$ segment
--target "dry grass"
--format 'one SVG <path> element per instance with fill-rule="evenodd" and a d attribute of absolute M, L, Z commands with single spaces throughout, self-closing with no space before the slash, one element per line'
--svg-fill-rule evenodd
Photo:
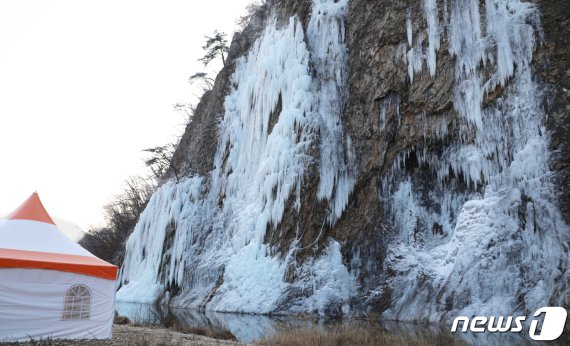
<path fill-rule="evenodd" d="M 184 342 L 180 341 L 176 342 L 176 343 L 172 341 L 168 332 L 165 332 L 163 336 L 159 338 L 155 338 L 151 341 L 147 335 L 137 335 L 129 341 L 129 345 L 136 346 L 182 346 Z"/>
<path fill-rule="evenodd" d="M 276 335 L 264 339 L 257 342 L 258 345 L 279 346 L 340 346 L 347 345 L 372 346 L 393 345 L 416 346 L 439 345 L 465 345 L 451 336 L 441 335 L 427 335 L 419 339 L 412 339 L 408 336 L 403 336 L 380 330 L 377 328 L 366 328 L 362 326 L 352 325 L 344 325 L 342 326 L 336 326 L 326 330 L 316 328 L 316 327 L 305 329 L 292 329 L 284 331 Z"/>

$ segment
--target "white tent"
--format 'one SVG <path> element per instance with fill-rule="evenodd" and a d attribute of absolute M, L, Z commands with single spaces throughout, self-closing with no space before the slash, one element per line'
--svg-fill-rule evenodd
<path fill-rule="evenodd" d="M 115 283 L 117 267 L 96 257 L 63 234 L 57 227 L 43 206 L 35 192 L 15 211 L 6 220 L 0 221 L 0 341 L 21 341 L 33 339 L 59 338 L 74 339 L 102 339 L 111 338 L 115 301 Z"/>

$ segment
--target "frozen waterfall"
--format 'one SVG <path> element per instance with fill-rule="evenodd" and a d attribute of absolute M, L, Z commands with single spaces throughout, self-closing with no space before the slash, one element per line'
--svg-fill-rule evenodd
<path fill-rule="evenodd" d="M 349 0 L 314 0 L 308 17 L 281 18 L 275 7 L 247 53 L 235 60 L 217 131 L 217 145 L 212 170 L 207 174 L 164 183 L 154 194 L 127 243 L 125 261 L 121 269 L 118 301 L 161 302 L 210 310 L 255 313 L 288 312 L 313 312 L 324 314 L 332 304 L 348 315 L 351 301 L 365 291 L 389 289 L 393 294 L 383 318 L 402 320 L 445 321 L 456 315 L 521 315 L 543 305 L 564 305 L 563 299 L 569 296 L 568 247 L 570 230 L 560 216 L 549 166 L 549 140 L 540 84 L 535 80 L 532 63 L 534 52 L 543 39 L 539 9 L 531 2 L 520 0 L 422 0 L 406 9 L 393 67 L 403 74 L 402 89 L 442 75 L 441 57 L 452 58 L 447 80 L 452 82 L 449 107 L 443 107 L 440 115 L 422 109 L 416 114 L 405 114 L 406 96 L 394 90 L 380 102 L 378 134 L 381 139 L 404 124 L 421 133 L 414 145 L 400 152 L 379 178 L 378 190 L 368 191 L 386 214 L 385 230 L 394 230 L 394 234 L 381 235 L 384 262 L 376 267 L 383 282 L 362 280 L 363 271 L 349 270 L 343 254 L 351 244 L 328 236 L 329 230 L 345 221 L 351 195 L 363 190 L 357 170 L 364 139 L 349 135 L 354 124 L 345 108 L 350 105 L 349 82 L 351 58 L 348 46 Z M 304 209 L 304 193 L 310 193 L 325 212 L 318 255 L 298 260 L 297 255 L 302 248 L 299 227 L 291 226 L 284 249 L 270 244 L 270 235 L 282 235 L 281 224 Z M 351 259 L 351 268 L 363 268 L 375 258 L 360 258 L 360 254 Z M 421 136 L 423 121 L 429 116 L 434 125 L 429 136 Z M 304 179 L 318 169 L 308 190 Z M 359 287 L 370 282 L 383 287 Z"/>
<path fill-rule="evenodd" d="M 440 33 L 448 39 L 449 52 L 455 59 L 455 84 L 454 107 L 462 121 L 456 141 L 441 154 L 419 147 L 402 154 L 382 184 L 381 197 L 390 207 L 393 222 L 400 233 L 400 238 L 390 249 L 386 266 L 396 272 L 389 285 L 401 292 L 384 316 L 391 319 L 439 321 L 447 316 L 468 315 L 504 315 L 523 313 L 544 305 L 563 305 L 562 299 L 569 291 L 568 258 L 567 247 L 569 230 L 554 203 L 555 194 L 550 182 L 548 136 L 544 124 L 545 114 L 541 104 L 541 92 L 533 78 L 531 63 L 533 52 L 542 35 L 538 10 L 532 3 L 516 0 L 486 0 L 483 6 L 478 0 L 454 0 L 445 2 L 450 5 L 449 14 L 437 28 L 438 14 L 431 0 L 423 0 L 428 30 L 417 35 L 416 44 L 408 53 L 410 79 L 421 70 L 424 60 L 433 76 L 436 64 L 434 51 L 440 48 Z M 419 188 L 423 183 L 405 169 L 404 162 L 414 157 L 418 165 L 431 171 L 434 177 L 432 186 Z M 504 95 L 484 106 L 484 100 L 495 88 L 506 88 Z M 408 15 L 407 30 L 410 47 L 412 43 L 412 16 Z M 421 40 L 424 34 L 428 39 L 427 53 L 418 55 L 414 52 L 426 50 Z"/>
<path fill-rule="evenodd" d="M 211 176 L 187 178 L 178 183 L 167 182 L 153 196 L 127 243 L 126 259 L 120 274 L 121 287 L 116 298 L 122 301 L 152 302 L 158 299 L 170 300 L 169 292 L 178 291 L 177 302 L 186 306 L 221 311 L 270 313 L 279 307 L 286 292 L 293 285 L 302 285 L 313 294 L 292 309 L 322 312 L 329 303 L 345 303 L 355 292 L 355 281 L 343 264 L 339 244 L 332 240 L 313 266 L 305 265 L 296 269 L 302 280 L 294 283 L 286 282 L 286 271 L 297 249 L 294 245 L 284 253 L 277 253 L 264 239 L 268 230 L 277 231 L 288 203 L 298 210 L 301 206 L 299 196 L 301 183 L 307 167 L 313 160 L 307 152 L 316 137 L 320 138 L 322 159 L 320 163 L 321 181 L 317 197 L 330 202 L 329 222 L 334 224 L 346 206 L 354 181 L 345 159 L 353 157 L 349 138 L 344 137 L 340 118 L 346 98 L 347 60 L 344 32 L 344 23 L 347 13 L 347 1 L 315 0 L 306 34 L 298 18 L 292 16 L 286 25 L 278 25 L 275 15 L 269 19 L 264 31 L 247 54 L 237 60 L 231 83 L 232 87 L 224 103 L 225 111 L 219 127 L 219 140 Z"/>

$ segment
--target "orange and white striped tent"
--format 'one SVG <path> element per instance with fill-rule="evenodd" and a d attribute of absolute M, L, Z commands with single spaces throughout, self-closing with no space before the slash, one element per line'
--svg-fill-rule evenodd
<path fill-rule="evenodd" d="M 93 339 L 111 338 L 115 301 L 115 281 L 118 268 L 94 256 L 60 231 L 45 209 L 37 193 L 33 193 L 24 203 L 4 220 L 0 222 L 0 341 L 18 341 L 44 338 Z"/>

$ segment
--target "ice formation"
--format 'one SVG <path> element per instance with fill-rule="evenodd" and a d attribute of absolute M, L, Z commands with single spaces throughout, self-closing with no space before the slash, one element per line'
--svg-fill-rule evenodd
<path fill-rule="evenodd" d="M 545 115 L 540 103 L 541 93 L 533 79 L 531 63 L 533 51 L 541 36 L 538 10 L 532 3 L 517 0 L 487 1 L 482 6 L 478 0 L 455 0 L 450 2 L 449 18 L 443 20 L 449 25 L 435 28 L 433 2 L 426 0 L 424 6 L 428 27 L 429 44 L 427 56 L 421 55 L 416 62 L 413 50 L 422 50 L 420 38 L 408 54 L 411 80 L 426 59 L 431 75 L 435 70 L 433 50 L 439 47 L 439 32 L 447 28 L 449 52 L 455 59 L 455 85 L 454 108 L 463 120 L 457 141 L 446 148 L 442 154 L 429 152 L 426 148 L 414 148 L 402 154 L 382 184 L 381 193 L 383 200 L 390 205 L 393 223 L 400 232 L 399 240 L 390 249 L 386 266 L 396 272 L 390 285 L 400 293 L 384 316 L 391 319 L 440 321 L 448 316 L 467 315 L 505 315 L 524 313 L 544 305 L 561 305 L 569 287 L 567 243 L 569 230 L 553 200 L 555 194 L 550 182 L 548 138 L 544 123 Z M 404 162 L 413 159 L 435 176 L 427 190 L 419 177 L 405 171 Z M 498 87 L 506 88 L 506 92 L 493 103 L 483 106 L 484 97 Z M 408 19 L 407 27 L 409 42 L 411 25 Z"/>
<path fill-rule="evenodd" d="M 265 242 L 266 231 L 278 228 L 289 200 L 298 211 L 300 204 L 300 186 L 307 167 L 314 160 L 306 153 L 316 137 L 320 138 L 320 184 L 317 197 L 330 203 L 329 222 L 334 223 L 343 212 L 354 182 L 345 160 L 353 158 L 349 138 L 344 137 L 340 118 L 346 98 L 347 54 L 344 42 L 344 25 L 348 1 L 315 0 L 306 35 L 302 25 L 296 17 L 291 17 L 286 25 L 278 25 L 276 18 L 270 18 L 264 31 L 247 54 L 236 61 L 235 71 L 231 79 L 232 88 L 224 103 L 224 114 L 219 127 L 219 141 L 210 177 L 194 177 L 164 184 L 153 196 L 127 243 L 126 259 L 120 274 L 121 287 L 116 295 L 119 301 L 148 302 L 171 299 L 168 292 L 178 292 L 176 298 L 180 304 L 209 310 L 267 313 L 277 310 L 291 284 L 286 281 L 286 271 L 297 249 L 294 245 L 284 253 L 279 253 Z M 355 283 L 342 262 L 339 244 L 331 239 L 329 247 L 316 261 L 316 267 L 303 266 L 297 269 L 311 293 L 306 302 L 300 301 L 298 305 L 315 312 L 323 311 L 329 304 L 344 304 L 355 291 Z"/>
<path fill-rule="evenodd" d="M 406 27 L 408 47 L 410 48 L 407 54 L 408 74 L 411 81 L 413 82 L 414 74 L 422 71 L 424 60 L 425 60 L 431 76 L 435 76 L 437 64 L 437 52 L 440 47 L 440 34 L 441 28 L 439 24 L 439 15 L 436 0 L 423 0 L 422 5 L 424 16 L 428 25 L 427 33 L 428 43 L 427 51 L 423 48 L 424 42 L 424 32 L 420 32 L 417 36 L 415 47 L 413 44 L 413 27 L 412 23 L 413 19 L 411 8 L 407 8 L 406 19 Z"/>
<path fill-rule="evenodd" d="M 145 210 L 141 215 L 135 230 L 137 236 L 132 236 L 127 240 L 125 260 L 120 272 L 121 285 L 125 285 L 117 292 L 117 300 L 134 301 L 145 303 L 153 303 L 164 289 L 166 284 L 177 282 L 182 282 L 184 273 L 185 249 L 188 240 L 192 239 L 197 227 L 195 221 L 201 219 L 200 210 L 200 199 L 202 192 L 202 178 L 195 177 L 190 179 L 186 179 L 177 184 L 172 181 L 168 182 L 153 194 Z M 161 268 L 167 280 L 158 280 Z M 185 227 L 186 232 L 175 232 L 175 228 Z M 165 249 L 165 243 L 167 239 L 171 246 Z"/>
<path fill-rule="evenodd" d="M 354 167 L 354 154 L 351 144 L 350 136 L 345 138 L 342 126 L 341 117 L 347 97 L 348 61 L 348 54 L 345 42 L 345 21 L 348 9 L 348 0 L 338 1 L 316 0 L 313 7 L 311 18 L 308 25 L 307 34 L 313 62 L 316 74 L 314 81 L 315 107 L 313 111 L 319 124 L 320 138 L 320 183 L 317 198 L 328 200 L 330 206 L 329 221 L 332 225 L 342 214 L 354 185 L 355 173 L 351 171 L 350 166 Z"/>
<path fill-rule="evenodd" d="M 548 142 L 540 91 L 533 78 L 531 62 L 534 50 L 541 37 L 539 14 L 533 3 L 520 0 L 443 0 L 423 0 L 420 5 L 406 11 L 406 33 L 398 49 L 399 59 L 405 57 L 410 81 L 425 68 L 431 79 L 439 74 L 437 58 L 444 46 L 455 61 L 453 107 L 458 116 L 456 128 L 448 128 L 443 115 L 434 133 L 447 143 L 442 151 L 430 151 L 430 145 L 419 144 L 400 153 L 379 187 L 379 203 L 383 203 L 399 236 L 388 244 L 384 270 L 391 273 L 386 285 L 395 293 L 384 317 L 393 319 L 440 321 L 455 315 L 508 315 L 523 313 L 540 306 L 561 304 L 568 291 L 568 229 L 553 201 L 554 191 L 550 183 Z M 266 243 L 266 232 L 278 232 L 286 208 L 301 209 L 301 185 L 310 165 L 319 165 L 319 184 L 315 197 L 328 205 L 327 221 L 332 227 L 343 214 L 355 184 L 355 154 L 349 137 L 343 127 L 342 116 L 348 96 L 348 55 L 344 32 L 349 0 L 315 0 L 305 28 L 296 16 L 284 22 L 270 15 L 264 30 L 246 55 L 236 61 L 220 124 L 213 170 L 208 175 L 167 182 L 155 192 L 129 240 L 117 298 L 122 301 L 151 302 L 161 299 L 170 303 L 209 310 L 257 313 L 310 311 L 325 314 L 333 304 L 347 314 L 351 298 L 358 294 L 358 273 L 349 271 L 343 260 L 340 242 L 328 238 L 324 251 L 300 265 L 295 260 L 299 239 L 286 249 L 277 249 Z M 382 101 L 377 127 L 385 131 L 386 111 L 395 109 L 400 123 L 400 97 L 395 94 Z M 318 157 L 311 157 L 311 148 L 318 143 Z M 427 113 L 419 113 L 418 122 L 426 121 Z M 415 170 L 405 167 L 413 159 Z M 287 280 L 292 272 L 296 280 Z"/>

